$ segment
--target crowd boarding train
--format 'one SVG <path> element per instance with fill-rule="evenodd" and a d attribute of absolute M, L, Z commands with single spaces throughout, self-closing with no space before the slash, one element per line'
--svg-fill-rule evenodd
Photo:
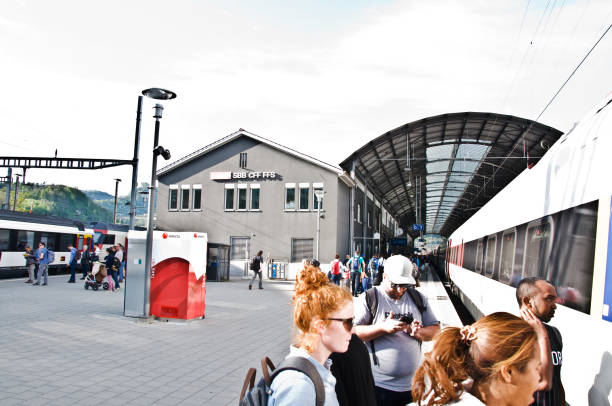
<path fill-rule="evenodd" d="M 115 244 L 120 243 L 126 246 L 127 226 L 99 222 L 85 223 L 73 220 L 48 216 L 43 216 L 4 210 L 0 210 L 0 278 L 15 277 L 27 275 L 24 254 L 26 245 L 37 250 L 39 242 L 44 242 L 49 249 L 55 251 L 55 260 L 50 265 L 50 270 L 65 268 L 68 264 L 70 255 L 68 245 L 74 246 L 77 250 L 82 251 L 87 247 L 92 248 L 95 244 L 103 250 Z"/>
<path fill-rule="evenodd" d="M 568 403 L 572 405 L 594 404 L 588 400 L 598 393 L 611 400 L 612 374 L 612 269 L 612 93 L 554 144 L 535 166 L 525 170 L 451 235 L 446 248 L 446 272 L 452 286 L 475 318 L 497 311 L 506 311 L 518 314 L 515 287 L 522 277 L 535 276 L 547 279 L 556 286 L 560 303 L 550 324 L 559 328 L 563 338 L 562 366 L 562 378 Z"/>

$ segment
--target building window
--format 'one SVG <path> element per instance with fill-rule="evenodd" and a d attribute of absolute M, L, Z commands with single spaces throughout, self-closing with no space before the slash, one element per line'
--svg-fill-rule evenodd
<path fill-rule="evenodd" d="M 291 238 L 291 262 L 299 262 L 305 259 L 309 259 L 313 258 L 313 238 Z"/>
<path fill-rule="evenodd" d="M 260 185 L 258 184 L 252 184 L 250 187 L 250 210 L 254 211 L 258 211 L 260 208 L 259 198 L 260 196 Z"/>
<path fill-rule="evenodd" d="M 360 223 L 362 222 L 361 219 L 361 204 L 359 203 L 357 203 L 356 208 L 356 221 Z"/>
<path fill-rule="evenodd" d="M 309 209 L 309 191 L 310 193 L 309 184 L 307 183 L 300 183 L 299 186 L 299 210 L 300 210 L 304 211 Z"/>
<path fill-rule="evenodd" d="M 234 185 L 226 185 L 225 188 L 225 209 L 226 211 L 230 211 L 234 210 Z"/>
<path fill-rule="evenodd" d="M 192 196 L 193 202 L 193 210 L 197 210 L 195 211 L 201 210 L 201 200 L 202 186 L 201 184 L 199 185 L 193 185 L 193 198 Z"/>
<path fill-rule="evenodd" d="M 240 153 L 240 160 L 239 164 L 240 168 L 247 168 L 247 153 Z"/>
<path fill-rule="evenodd" d="M 178 185 L 170 185 L 169 188 L 169 210 L 178 210 Z"/>
<path fill-rule="evenodd" d="M 367 225 L 368 227 L 372 227 L 371 220 L 371 212 L 369 211 L 367 211 Z"/>
<path fill-rule="evenodd" d="M 245 184 L 239 184 L 238 187 L 238 205 L 237 210 L 246 210 L 247 208 L 247 185 Z"/>
<path fill-rule="evenodd" d="M 296 198 L 295 193 L 295 183 L 288 183 L 286 184 L 285 185 L 285 210 L 294 210 L 296 209 L 295 198 Z"/>
<path fill-rule="evenodd" d="M 190 186 L 188 185 L 181 185 L 181 210 L 188 211 L 190 206 L 189 207 L 190 190 Z"/>
<path fill-rule="evenodd" d="M 323 210 L 323 201 L 319 202 L 318 198 L 316 196 L 317 191 L 323 191 L 323 184 L 321 183 L 313 183 L 313 210 L 315 210 L 319 209 L 319 203 L 320 205 L 320 210 Z"/>

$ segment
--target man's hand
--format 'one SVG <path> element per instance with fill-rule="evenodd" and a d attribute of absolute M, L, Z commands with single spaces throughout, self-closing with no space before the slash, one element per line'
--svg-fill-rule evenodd
<path fill-rule="evenodd" d="M 520 310 L 520 317 L 533 327 L 539 339 L 546 338 L 548 341 L 548 335 L 546 329 L 544 325 L 534 314 L 531 309 L 523 305 Z"/>
<path fill-rule="evenodd" d="M 382 329 L 387 333 L 391 334 L 400 331 L 405 330 L 405 329 L 410 327 L 405 323 L 400 321 L 393 318 L 394 314 L 391 312 L 388 317 L 382 324 Z"/>

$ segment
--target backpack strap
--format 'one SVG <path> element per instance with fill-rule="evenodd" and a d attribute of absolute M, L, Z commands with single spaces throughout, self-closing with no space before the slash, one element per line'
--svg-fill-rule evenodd
<path fill-rule="evenodd" d="M 423 312 L 427 310 L 427 308 L 421 295 L 415 288 L 411 286 L 407 290 L 408 293 L 413 301 L 417 307 L 420 313 L 423 314 Z"/>
<path fill-rule="evenodd" d="M 370 314 L 370 324 L 373 324 L 374 318 L 377 312 L 378 304 L 378 300 L 377 289 L 373 288 L 375 289 L 370 289 L 366 291 L 366 303 L 368 310 Z M 377 359 L 374 343 L 374 339 L 369 341 L 371 349 L 374 365 L 379 365 L 378 358 Z"/>
<path fill-rule="evenodd" d="M 268 387 L 271 385 L 272 380 L 270 376 L 270 371 L 275 371 L 275 366 L 274 364 L 270 359 L 268 356 L 265 357 L 261 359 L 261 363 L 262 371 L 264 379 L 265 382 Z"/>
<path fill-rule="evenodd" d="M 253 389 L 255 382 L 256 369 L 251 367 L 248 371 L 243 384 L 239 399 L 243 399 L 248 389 L 249 391 Z"/>
<path fill-rule="evenodd" d="M 315 388 L 316 400 L 316 406 L 323 406 L 325 399 L 325 392 L 323 380 L 313 364 L 304 357 L 294 356 L 285 359 L 274 371 L 270 377 L 271 381 L 281 372 L 287 370 L 295 370 L 303 373 L 308 376 L 313 383 Z"/>

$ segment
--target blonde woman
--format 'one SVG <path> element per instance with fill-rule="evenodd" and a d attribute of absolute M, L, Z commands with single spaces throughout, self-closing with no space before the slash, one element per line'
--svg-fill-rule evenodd
<path fill-rule="evenodd" d="M 324 384 L 325 406 L 337 406 L 338 402 L 335 391 L 335 379 L 330 370 L 329 356 L 334 352 L 345 353 L 350 342 L 354 312 L 351 293 L 329 282 L 326 275 L 313 266 L 308 265 L 299 272 L 296 283 L 294 298 L 294 321 L 299 330 L 295 345 L 291 347 L 289 357 L 303 357 L 315 367 Z M 272 382 L 268 406 L 314 406 L 316 398 L 315 385 L 306 374 L 293 370 L 286 370 L 278 374 Z"/>

